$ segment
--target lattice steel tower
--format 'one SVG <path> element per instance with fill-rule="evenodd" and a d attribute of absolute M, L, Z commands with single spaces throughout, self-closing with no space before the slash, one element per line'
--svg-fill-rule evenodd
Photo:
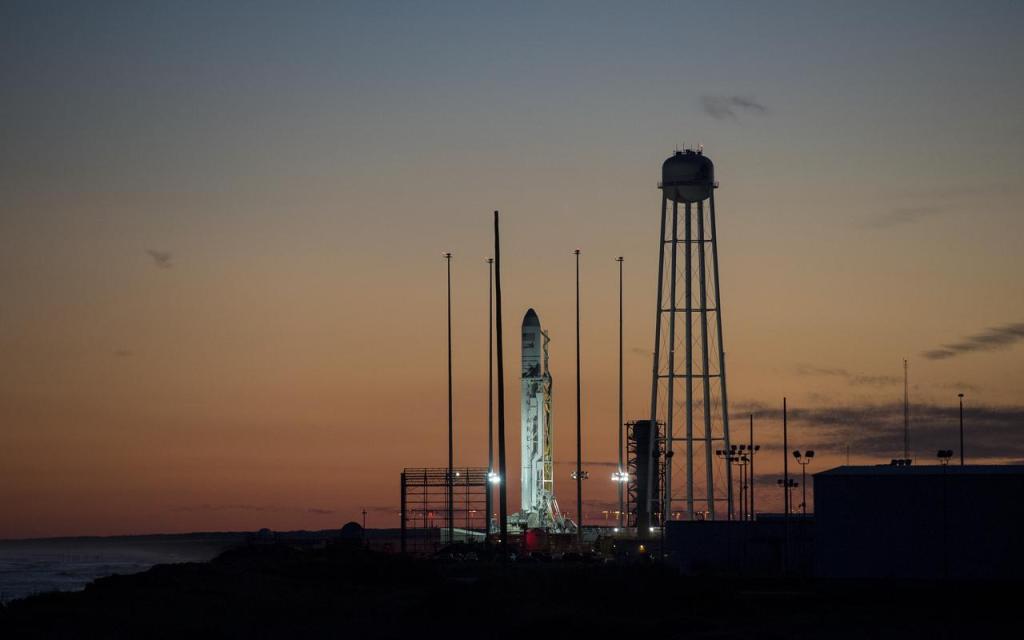
<path fill-rule="evenodd" d="M 701 150 L 677 151 L 662 164 L 662 200 L 659 251 L 659 273 L 651 404 L 651 420 L 665 423 L 665 488 L 659 510 L 664 520 L 682 517 L 689 520 L 731 517 L 733 503 L 731 469 L 728 460 L 714 454 L 716 450 L 729 450 L 729 433 L 725 359 L 722 332 L 714 192 L 714 166 Z"/>

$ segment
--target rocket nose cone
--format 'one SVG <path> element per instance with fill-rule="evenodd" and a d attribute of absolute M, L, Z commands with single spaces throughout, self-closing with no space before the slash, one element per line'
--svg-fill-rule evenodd
<path fill-rule="evenodd" d="M 529 327 L 539 327 L 540 325 L 539 319 L 535 311 L 531 307 L 526 313 L 524 317 L 522 325 L 524 328 Z"/>

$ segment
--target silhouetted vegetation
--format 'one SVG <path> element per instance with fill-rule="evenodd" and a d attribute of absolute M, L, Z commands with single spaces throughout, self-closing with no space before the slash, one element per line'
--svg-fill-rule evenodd
<path fill-rule="evenodd" d="M 141 574 L 100 578 L 81 592 L 42 594 L 11 603 L 0 611 L 0 637 L 134 637 L 138 638 L 227 637 L 444 637 L 525 638 L 547 633 L 557 636 L 578 632 L 597 638 L 626 632 L 636 637 L 878 638 L 944 638 L 991 635 L 1012 617 L 1013 610 L 1000 606 L 1001 599 L 1017 591 L 1004 585 L 819 583 L 685 578 L 658 564 L 606 564 L 593 559 L 501 562 L 478 552 L 456 554 L 477 560 L 423 560 L 366 551 L 350 543 L 303 550 L 280 544 L 253 545 L 229 551 L 210 562 L 156 566 Z"/>

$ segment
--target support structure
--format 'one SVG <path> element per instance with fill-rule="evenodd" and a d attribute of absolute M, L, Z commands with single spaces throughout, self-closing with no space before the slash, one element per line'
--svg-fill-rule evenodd
<path fill-rule="evenodd" d="M 661 227 L 659 242 L 659 271 L 650 420 L 665 423 L 665 484 L 660 511 L 668 516 L 681 510 L 687 520 L 721 518 L 733 512 L 732 470 L 729 462 L 717 459 L 713 454 L 716 449 L 730 450 L 725 359 L 722 328 L 719 276 L 713 164 L 701 151 L 677 152 L 663 164 Z M 683 455 L 675 457 L 677 447 Z"/>
<path fill-rule="evenodd" d="M 628 484 L 627 489 L 627 527 L 636 527 L 641 537 L 645 537 L 643 533 L 651 534 L 650 528 L 661 526 L 666 519 L 661 512 L 663 494 L 666 480 L 664 450 L 665 425 L 658 423 L 652 430 L 652 423 L 645 420 L 626 423 L 626 428 Z"/>
<path fill-rule="evenodd" d="M 401 549 L 403 553 L 432 553 L 444 546 L 456 542 L 482 542 L 486 535 L 488 517 L 485 512 L 487 485 L 487 469 L 480 467 L 454 468 L 450 483 L 447 468 L 405 468 L 401 474 Z M 454 500 L 449 502 L 449 491 Z"/>

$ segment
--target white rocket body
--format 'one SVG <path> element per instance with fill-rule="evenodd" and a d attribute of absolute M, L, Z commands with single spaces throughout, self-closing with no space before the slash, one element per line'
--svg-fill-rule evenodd
<path fill-rule="evenodd" d="M 551 377 L 547 367 L 547 335 L 542 329 L 537 315 L 533 309 L 529 309 L 524 317 L 522 327 L 521 427 L 521 512 L 527 527 L 559 528 L 565 525 L 558 509 L 553 490 L 553 441 L 551 429 Z"/>

